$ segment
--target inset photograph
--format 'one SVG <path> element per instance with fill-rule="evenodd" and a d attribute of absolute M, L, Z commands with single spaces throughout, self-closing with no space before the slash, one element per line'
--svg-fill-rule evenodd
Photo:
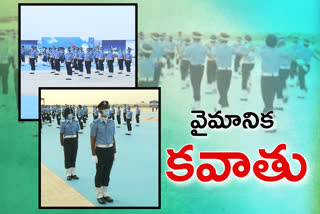
<path fill-rule="evenodd" d="M 131 88 L 111 89 L 79 88 L 75 89 L 59 88 L 41 88 L 39 91 L 41 104 L 39 126 L 39 151 L 40 159 L 39 208 L 76 207 L 86 207 L 93 208 L 97 207 L 146 208 L 160 208 L 160 89 L 145 88 L 129 89 Z"/>
<path fill-rule="evenodd" d="M 136 87 L 136 64 L 135 60 L 136 44 L 136 18 L 137 4 L 83 4 L 79 5 L 75 4 L 19 4 L 19 25 L 20 33 L 19 37 L 20 57 L 19 71 L 20 83 L 20 103 L 19 120 L 35 120 L 39 118 L 38 111 L 38 87 Z"/>

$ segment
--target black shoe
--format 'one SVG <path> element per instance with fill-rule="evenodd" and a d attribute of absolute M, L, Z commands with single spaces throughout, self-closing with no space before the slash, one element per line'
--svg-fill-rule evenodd
<path fill-rule="evenodd" d="M 107 202 L 113 202 L 113 199 L 109 196 L 104 197 L 102 198 Z"/>
<path fill-rule="evenodd" d="M 106 202 L 103 197 L 101 198 L 97 198 L 97 201 L 101 204 L 105 204 Z"/>
<path fill-rule="evenodd" d="M 76 175 L 75 175 L 70 176 L 74 179 L 76 179 L 76 180 L 80 178 Z"/>
<path fill-rule="evenodd" d="M 67 180 L 72 180 L 72 176 L 67 176 Z"/>

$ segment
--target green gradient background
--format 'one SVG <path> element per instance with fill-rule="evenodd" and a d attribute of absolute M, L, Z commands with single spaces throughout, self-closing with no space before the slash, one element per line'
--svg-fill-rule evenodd
<path fill-rule="evenodd" d="M 175 85 L 162 89 L 162 142 L 161 205 L 161 210 L 38 210 L 38 126 L 36 122 L 30 122 L 18 123 L 14 90 L 13 71 L 10 70 L 9 96 L 0 95 L 0 104 L 5 103 L 11 108 L 0 108 L 1 145 L 0 150 L 1 190 L 0 213 L 144 213 L 285 213 L 302 213 L 320 213 L 319 197 L 320 193 L 318 159 L 312 159 L 313 173 L 308 179 L 308 185 L 300 184 L 295 186 L 286 183 L 277 185 L 279 195 L 270 190 L 275 186 L 268 186 L 254 178 L 242 181 L 233 179 L 222 185 L 204 185 L 197 181 L 192 181 L 186 184 L 180 185 L 170 182 L 165 176 L 167 154 L 164 149 L 171 147 L 177 149 L 187 143 L 194 143 L 196 151 L 208 149 L 212 150 L 216 149 L 225 150 L 236 149 L 240 151 L 244 150 L 249 157 L 256 158 L 257 146 L 271 148 L 279 143 L 278 141 L 272 142 L 272 145 L 257 145 L 246 148 L 234 144 L 216 147 L 211 142 L 218 141 L 210 136 L 205 140 L 196 140 L 191 137 L 190 133 L 189 118 L 177 107 L 180 100 L 183 104 L 183 98 L 171 92 Z M 117 2 L 137 2 L 139 23 L 138 30 L 145 32 L 163 32 L 174 33 L 178 31 L 189 32 L 196 30 L 203 32 L 217 32 L 222 31 L 243 33 L 248 32 L 285 32 L 319 33 L 320 27 L 320 4 L 318 0 L 280 1 L 271 0 L 257 1 L 226 1 L 217 1 L 165 0 L 159 1 L 145 0 L 143 1 L 113 1 Z M 314 157 L 319 153 L 320 145 L 319 122 L 312 122 L 310 126 L 310 132 L 309 141 L 304 143 L 310 145 Z M 13 16 L 18 14 L 18 1 L 4 0 L 1 5 L 0 16 Z M 299 189 L 307 196 L 305 205 L 301 207 L 300 201 L 286 201 L 286 195 L 295 194 L 291 189 Z M 315 121 L 319 121 L 319 96 L 315 95 L 311 104 Z M 66 1 L 32 1 L 32 3 L 66 3 Z M 108 3 L 108 1 L 90 1 L 90 3 Z M 71 3 L 87 3 L 84 1 L 67 1 Z M 0 28 L 7 28 L 2 23 Z M 238 139 L 225 139 L 236 141 Z M 249 188 L 253 186 L 257 189 Z"/>

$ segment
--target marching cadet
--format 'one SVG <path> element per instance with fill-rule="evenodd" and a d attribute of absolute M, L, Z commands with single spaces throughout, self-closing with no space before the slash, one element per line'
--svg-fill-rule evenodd
<path fill-rule="evenodd" d="M 93 54 L 96 66 L 96 68 L 95 73 L 99 73 L 99 48 L 97 45 L 94 49 L 94 53 Z"/>
<path fill-rule="evenodd" d="M 219 94 L 219 99 L 218 103 L 220 104 L 222 110 L 225 112 L 227 107 L 229 107 L 228 97 L 228 93 L 230 85 L 232 72 L 232 57 L 235 53 L 236 55 L 236 50 L 232 47 L 227 44 L 228 43 L 229 35 L 225 33 L 221 33 L 220 36 L 220 41 L 211 52 L 212 55 L 215 56 L 217 65 L 217 87 Z"/>
<path fill-rule="evenodd" d="M 90 138 L 91 143 L 92 159 L 96 164 L 96 172 L 95 179 L 96 195 L 97 199 L 100 204 L 104 204 L 107 202 L 113 202 L 113 200 L 108 194 L 107 190 L 109 185 L 111 168 L 116 158 L 116 143 L 114 135 L 115 135 L 115 125 L 113 120 L 109 120 L 108 118 L 110 114 L 110 107 L 108 101 L 102 101 L 98 106 L 99 112 L 101 117 L 97 119 L 92 122 L 91 127 L 90 133 L 91 139 Z"/>
<path fill-rule="evenodd" d="M 302 46 L 297 50 L 297 54 L 298 60 L 297 59 L 298 69 L 298 80 L 300 91 L 298 98 L 302 98 L 303 99 L 306 97 L 307 89 L 305 81 L 305 76 L 310 70 L 310 62 L 313 56 L 313 52 L 310 48 L 310 41 L 307 39 L 305 39 L 304 42 L 303 46 Z"/>
<path fill-rule="evenodd" d="M 205 60 L 208 54 L 209 50 L 208 48 L 204 46 L 201 42 L 202 34 L 198 32 L 193 32 L 192 36 L 193 38 L 193 44 L 190 45 L 186 51 L 188 56 L 190 56 L 190 66 L 191 82 L 193 89 L 193 93 L 194 103 L 192 107 L 194 109 L 199 109 L 200 107 L 201 82 L 204 70 L 204 66 Z"/>
<path fill-rule="evenodd" d="M 139 86 L 144 87 L 142 86 L 147 87 L 154 86 L 154 82 L 153 78 L 154 76 L 154 72 L 155 60 L 153 56 L 152 58 L 152 46 L 146 43 L 145 43 L 141 46 L 140 51 L 141 49 L 141 57 L 138 62 L 140 71 L 139 76 Z"/>
<path fill-rule="evenodd" d="M 101 46 L 100 51 L 98 55 L 99 63 L 99 71 L 100 69 L 99 75 L 103 75 L 104 67 L 104 63 L 105 57 L 104 48 L 102 47 Z"/>
<path fill-rule="evenodd" d="M 20 52 L 21 61 L 22 61 L 21 65 L 24 66 L 25 64 L 25 52 L 26 52 L 24 48 L 24 46 L 22 46 Z"/>
<path fill-rule="evenodd" d="M 87 52 L 84 57 L 85 61 L 85 65 L 87 74 L 86 74 L 85 78 L 88 79 L 90 79 L 91 75 L 91 64 L 93 60 L 94 57 L 91 51 L 91 48 L 87 48 Z"/>
<path fill-rule="evenodd" d="M 206 93 L 209 94 L 211 94 L 215 92 L 216 90 L 216 80 L 217 66 L 216 59 L 213 57 L 212 57 L 209 55 L 207 59 L 207 89 Z M 214 49 L 215 44 L 216 46 L 216 42 L 217 38 L 216 35 L 211 35 L 210 38 L 210 43 L 208 46 L 210 50 Z"/>
<path fill-rule="evenodd" d="M 291 58 L 290 72 L 289 85 L 290 87 L 294 87 L 295 83 L 295 77 L 297 73 L 298 63 L 297 65 L 296 58 L 295 59 L 294 57 L 292 60 Z M 299 43 L 298 37 L 294 37 L 293 39 L 293 43 L 290 48 L 290 53 L 293 53 L 295 57 L 296 57 L 296 53 L 299 48 L 301 47 Z"/>
<path fill-rule="evenodd" d="M 78 76 L 83 76 L 83 66 L 84 56 L 84 52 L 82 47 L 80 47 L 80 50 L 78 52 L 78 59 L 77 63 L 78 61 L 78 66 L 79 72 Z"/>
<path fill-rule="evenodd" d="M 250 35 L 246 35 L 245 38 L 245 43 L 240 47 L 239 51 L 240 52 L 236 54 L 240 57 L 242 61 L 241 68 L 242 82 L 241 86 L 242 92 L 242 97 L 239 99 L 242 101 L 247 101 L 248 99 L 248 95 L 250 91 L 248 81 L 250 77 L 251 71 L 253 70 L 254 66 L 254 61 L 253 46 L 251 43 L 252 38 L 251 37 Z"/>
<path fill-rule="evenodd" d="M 78 49 L 79 48 L 75 47 L 73 49 L 73 64 L 74 72 L 72 73 L 77 74 L 78 74 L 79 67 L 78 66 L 78 58 L 79 52 L 78 54 Z"/>
<path fill-rule="evenodd" d="M 68 47 L 67 51 L 68 49 L 68 51 L 65 56 L 66 66 L 67 71 L 67 75 L 66 80 L 72 80 L 72 69 L 71 65 L 73 61 L 73 53 L 71 51 L 71 47 Z"/>
<path fill-rule="evenodd" d="M 157 87 L 159 86 L 160 82 L 160 76 L 162 76 L 162 74 L 161 70 L 165 63 L 165 60 L 164 55 L 165 51 L 163 43 L 159 41 L 159 37 L 160 37 L 158 33 L 153 33 L 152 32 L 151 37 L 153 41 L 151 45 L 152 47 L 152 56 L 153 56 L 155 60 L 154 73 L 154 86 Z"/>
<path fill-rule="evenodd" d="M 37 58 L 37 51 L 35 46 L 32 46 L 32 49 L 30 53 L 29 62 L 31 66 L 31 69 L 30 74 L 35 74 L 35 58 Z"/>
<path fill-rule="evenodd" d="M 181 89 L 185 89 L 189 88 L 189 81 L 188 77 L 190 73 L 190 54 L 189 56 L 187 50 L 190 44 L 190 39 L 186 37 L 184 40 L 184 44 L 179 48 L 180 60 L 180 71 L 181 75 L 182 85 Z"/>
<path fill-rule="evenodd" d="M 113 71 L 114 55 L 112 49 L 113 48 L 110 48 L 107 54 L 106 59 L 107 64 L 109 72 L 108 73 L 108 77 L 112 77 L 113 75 Z"/>
<path fill-rule="evenodd" d="M 276 46 L 279 39 L 273 34 L 269 34 L 266 38 L 266 46 L 261 49 L 260 54 L 262 60 L 261 64 L 262 68 L 261 85 L 261 89 L 264 106 L 263 113 L 267 113 L 274 110 L 274 106 L 273 106 L 276 90 L 278 86 L 278 79 L 281 62 L 282 53 Z M 275 124 L 272 129 L 269 129 L 269 131 L 275 131 Z"/>
<path fill-rule="evenodd" d="M 57 128 L 60 128 L 61 114 L 61 106 L 59 105 L 57 105 L 56 110 L 57 125 Z"/>
<path fill-rule="evenodd" d="M 79 125 L 78 121 L 74 120 L 72 108 L 66 108 L 64 112 L 64 116 L 66 120 L 62 122 L 60 129 L 60 141 L 62 149 L 64 152 L 64 159 L 67 178 L 67 180 L 78 179 L 80 178 L 76 175 L 76 168 L 75 170 L 78 145 L 78 139 Z"/>
<path fill-rule="evenodd" d="M 64 47 L 60 47 L 60 55 L 61 67 L 65 66 L 64 65 L 65 59 L 65 48 Z"/>
<path fill-rule="evenodd" d="M 140 121 L 139 116 L 140 118 L 140 110 L 138 105 L 137 104 L 136 111 L 136 126 L 139 126 Z"/>
<path fill-rule="evenodd" d="M 125 55 L 125 61 L 126 69 L 127 71 L 126 76 L 130 76 L 131 68 L 130 69 L 132 61 L 132 57 L 131 50 L 133 50 L 129 47 L 128 46 L 127 51 Z"/>
<path fill-rule="evenodd" d="M 122 74 L 123 72 L 123 65 L 124 55 L 123 50 L 124 49 L 120 48 L 120 52 L 118 54 L 117 60 L 118 58 L 119 72 L 117 73 Z"/>
<path fill-rule="evenodd" d="M 127 108 L 126 104 L 125 103 L 123 110 L 123 116 L 124 124 L 123 122 L 124 126 L 126 124 L 126 120 Z"/>
<path fill-rule="evenodd" d="M 50 59 L 51 69 L 52 69 L 51 73 L 55 73 L 55 57 L 54 59 L 55 55 L 56 49 L 53 45 L 51 52 L 50 53 Z"/>
<path fill-rule="evenodd" d="M 236 53 L 235 59 L 234 62 L 234 71 L 237 72 L 240 66 L 240 63 L 242 56 L 240 53 Z M 240 36 L 237 37 L 237 42 L 234 46 L 234 48 L 236 51 L 240 49 L 241 49 L 242 45 L 242 37 Z"/>
<path fill-rule="evenodd" d="M 169 36 L 167 41 L 166 42 L 165 46 L 166 48 L 166 55 L 167 65 L 167 69 L 170 70 L 170 73 L 168 74 L 172 75 L 174 74 L 172 69 L 173 67 L 172 61 L 174 60 L 175 54 L 175 43 L 173 41 L 173 37 L 171 36 Z"/>
<path fill-rule="evenodd" d="M 176 41 L 176 47 L 178 54 L 180 51 L 180 49 L 183 45 L 185 41 L 185 40 L 182 35 L 182 32 L 178 32 L 178 35 Z M 177 56 L 176 59 L 176 66 L 178 70 L 178 66 L 180 62 L 180 60 Z"/>
<path fill-rule="evenodd" d="M 93 119 L 96 120 L 97 119 L 99 115 L 98 114 L 98 110 L 96 106 L 93 106 Z"/>
<path fill-rule="evenodd" d="M 132 127 L 132 126 L 131 122 L 133 113 L 131 112 L 131 108 L 129 105 L 127 111 L 126 115 L 126 119 L 128 131 L 126 134 L 127 135 L 131 135 Z"/>
<path fill-rule="evenodd" d="M 121 111 L 120 106 L 118 106 L 117 115 L 117 121 L 118 123 L 117 128 L 120 128 L 121 122 Z"/>
<path fill-rule="evenodd" d="M 61 58 L 60 46 L 56 51 L 54 56 L 55 60 L 55 68 L 56 70 L 55 75 L 59 75 L 60 73 L 60 56 Z"/>
<path fill-rule="evenodd" d="M 112 107 L 112 108 L 110 112 L 111 114 L 111 119 L 114 120 L 115 120 L 114 114 L 115 116 L 115 109 L 113 104 Z"/>

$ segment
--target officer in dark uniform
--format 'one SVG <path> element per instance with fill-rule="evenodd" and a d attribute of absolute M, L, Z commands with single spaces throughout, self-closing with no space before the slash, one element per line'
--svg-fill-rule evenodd
<path fill-rule="evenodd" d="M 96 164 L 96 170 L 95 181 L 96 193 L 97 199 L 100 204 L 104 204 L 107 202 L 113 202 L 113 199 L 109 195 L 107 191 L 108 186 L 110 178 L 110 174 L 115 157 L 116 152 L 115 129 L 115 125 L 113 120 L 107 119 L 110 115 L 110 106 L 108 101 L 102 101 L 98 106 L 101 117 L 93 121 L 91 125 L 91 129 L 90 133 L 91 139 L 91 143 L 92 159 Z"/>
<path fill-rule="evenodd" d="M 133 112 L 132 114 L 131 109 L 131 108 L 129 105 L 127 111 L 126 115 L 126 119 L 128 131 L 126 134 L 127 135 L 131 135 L 132 127 L 131 123 L 132 119 Z"/>
<path fill-rule="evenodd" d="M 65 165 L 67 177 L 67 180 L 78 179 L 80 178 L 76 175 L 75 164 L 76 166 L 76 161 L 78 146 L 78 134 L 79 130 L 80 130 L 78 121 L 74 119 L 73 110 L 70 108 L 66 108 L 64 112 L 64 116 L 66 120 L 62 122 L 60 129 L 60 141 L 62 149 L 64 152 Z"/>

